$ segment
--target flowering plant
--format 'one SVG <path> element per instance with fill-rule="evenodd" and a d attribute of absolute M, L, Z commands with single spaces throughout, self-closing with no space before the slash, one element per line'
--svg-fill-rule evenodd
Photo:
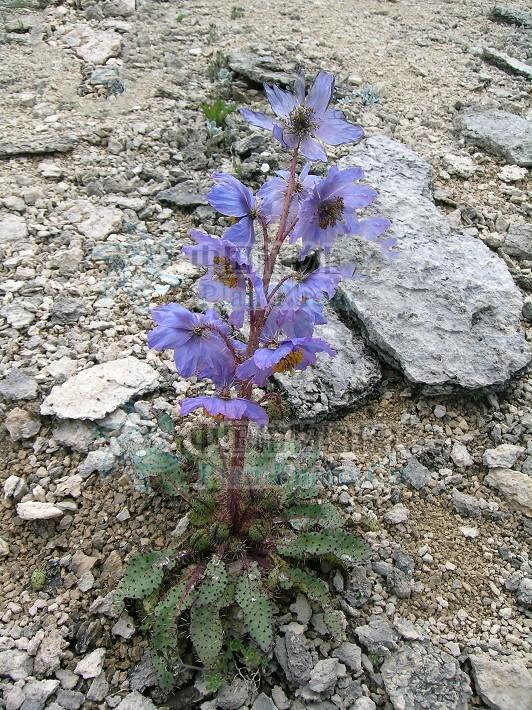
<path fill-rule="evenodd" d="M 178 467 L 166 458 L 145 458 L 143 466 L 152 466 L 184 496 L 192 509 L 177 548 L 134 558 L 120 589 L 119 598 L 148 599 L 162 582 L 163 570 L 180 569 L 179 581 L 153 609 L 154 659 L 163 684 L 170 686 L 168 661 L 177 644 L 175 619 L 190 609 L 190 632 L 196 653 L 206 666 L 215 666 L 222 648 L 221 608 L 236 603 L 243 612 L 245 627 L 257 651 L 268 652 L 272 641 L 272 609 L 267 595 L 277 586 L 299 589 L 323 606 L 328 626 L 336 636 L 343 634 L 341 620 L 328 595 L 327 584 L 302 568 L 290 567 L 285 558 L 305 564 L 313 558 L 324 557 L 341 566 L 361 553 L 360 541 L 345 530 L 343 516 L 329 503 L 316 500 L 316 490 L 297 491 L 291 486 L 259 490 L 244 472 L 249 428 L 268 425 L 267 402 L 277 395 L 261 390 L 275 373 L 300 371 L 316 363 L 317 357 L 335 357 L 334 347 L 314 334 L 315 325 L 325 324 L 324 301 L 333 297 L 341 279 L 351 275 L 334 266 L 323 266 L 310 255 L 329 254 L 338 235 L 358 235 L 375 242 L 390 254 L 395 242 L 384 236 L 390 224 L 384 216 L 360 217 L 360 211 L 374 201 L 377 191 L 362 182 L 362 169 L 331 167 L 323 178 L 312 174 L 309 161 L 298 171 L 300 156 L 312 161 L 328 161 L 322 142 L 334 146 L 359 140 L 363 135 L 362 128 L 347 121 L 342 111 L 329 108 L 334 89 L 334 77 L 320 71 L 306 95 L 303 74 L 297 76 L 293 93 L 276 86 L 264 85 L 274 117 L 248 109 L 240 111 L 248 122 L 268 131 L 291 155 L 289 169 L 264 182 L 256 194 L 232 175 L 217 172 L 207 201 L 219 212 L 234 221 L 220 238 L 195 228 L 191 234 L 195 244 L 182 249 L 194 264 L 207 269 L 199 281 L 199 293 L 211 304 L 229 303 L 230 311 L 227 322 L 214 307 L 203 313 L 193 312 L 174 302 L 157 307 L 152 313 L 156 326 L 148 335 L 150 348 L 173 351 L 176 370 L 184 378 L 194 377 L 214 383 L 216 395 L 187 398 L 180 403 L 183 417 L 197 411 L 232 427 L 232 447 L 228 456 L 222 456 L 220 478 L 194 497 L 189 497 Z M 278 267 L 279 254 L 286 243 L 301 244 L 300 258 L 316 267 L 290 271 Z M 259 271 L 252 264 L 257 253 L 263 264 Z M 232 559 L 231 574 L 223 560 Z"/>

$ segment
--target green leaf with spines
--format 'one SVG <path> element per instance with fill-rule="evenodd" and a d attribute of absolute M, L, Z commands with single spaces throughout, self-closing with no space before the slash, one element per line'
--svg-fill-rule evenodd
<path fill-rule="evenodd" d="M 153 613 L 154 617 L 151 642 L 152 648 L 159 654 L 166 654 L 174 649 L 177 643 L 177 621 L 180 615 L 193 603 L 195 596 L 188 580 L 182 580 L 178 585 L 172 588 L 155 608 Z"/>
<path fill-rule="evenodd" d="M 233 581 L 229 581 L 222 595 L 219 599 L 217 603 L 218 608 L 221 609 L 229 606 L 235 603 L 235 595 L 236 585 Z"/>
<path fill-rule="evenodd" d="M 301 530 L 317 525 L 323 528 L 340 528 L 344 524 L 345 520 L 341 512 L 331 503 L 327 501 L 322 503 L 313 503 L 296 505 L 284 511 L 283 515 L 296 529 Z"/>
<path fill-rule="evenodd" d="M 310 481 L 304 485 L 295 484 L 292 482 L 287 483 L 280 486 L 280 493 L 285 506 L 291 506 L 316 498 L 319 492 L 319 487 L 315 482 Z"/>
<path fill-rule="evenodd" d="M 222 649 L 223 643 L 223 629 L 221 620 L 219 616 L 219 609 L 214 606 L 198 606 L 194 605 L 191 610 L 190 636 L 197 654 L 202 663 L 207 667 L 211 667 L 216 661 Z"/>
<path fill-rule="evenodd" d="M 206 567 L 201 583 L 198 586 L 198 591 L 196 601 L 197 606 L 212 605 L 218 605 L 223 596 L 228 583 L 228 575 L 223 561 L 215 554 Z"/>
<path fill-rule="evenodd" d="M 294 587 L 304 594 L 310 599 L 318 603 L 324 608 L 330 601 L 330 597 L 328 585 L 318 577 L 310 574 L 300 568 L 292 567 L 285 565 L 280 571 L 279 584 L 285 588 L 290 588 Z"/>
<path fill-rule="evenodd" d="M 353 559 L 360 559 L 366 552 L 365 544 L 361 539 L 341 529 L 325 529 L 318 532 L 301 532 L 293 539 L 278 545 L 277 551 L 280 555 L 302 560 L 307 557 L 319 557 L 330 554 L 340 557 L 347 556 Z"/>
<path fill-rule="evenodd" d="M 346 617 L 341 610 L 336 610 L 329 606 L 324 608 L 323 620 L 334 640 L 345 640 Z"/>
<path fill-rule="evenodd" d="M 174 563 L 167 551 L 158 551 L 154 552 L 140 553 L 133 556 L 127 564 L 126 573 L 119 584 L 114 597 L 114 605 L 120 605 L 125 598 L 138 599 L 144 599 L 157 590 L 162 583 L 165 569 L 173 569 Z"/>
<path fill-rule="evenodd" d="M 132 454 L 131 458 L 133 466 L 142 478 L 157 477 L 166 493 L 173 496 L 179 496 L 183 492 L 187 492 L 189 488 L 183 469 L 182 460 L 173 454 L 157 448 L 151 448 L 138 451 Z"/>
<path fill-rule="evenodd" d="M 165 433 L 170 435 L 174 434 L 175 429 L 175 425 L 172 417 L 166 412 L 163 412 L 158 415 L 157 420 L 158 427 Z"/>
<path fill-rule="evenodd" d="M 151 658 L 159 686 L 164 692 L 170 692 L 175 685 L 176 680 L 173 672 L 169 670 L 167 659 L 162 657 L 155 653 L 151 653 Z"/>
<path fill-rule="evenodd" d="M 271 603 L 261 584 L 260 574 L 256 566 L 243 573 L 238 579 L 236 586 L 235 598 L 244 615 L 244 624 L 251 637 L 265 653 L 269 651 L 273 638 L 273 612 Z"/>

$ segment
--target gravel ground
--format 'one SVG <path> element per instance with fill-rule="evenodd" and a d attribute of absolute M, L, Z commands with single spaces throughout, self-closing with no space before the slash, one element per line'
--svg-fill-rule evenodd
<path fill-rule="evenodd" d="M 491 0 L 452 2 L 367 1 L 270 3 L 129 1 L 125 0 L 52 2 L 0 0 L 0 84 L 4 101 L 0 142 L 0 252 L 2 259 L 0 342 L 1 477 L 5 494 L 0 517 L 0 682 L 5 708 L 122 708 L 178 707 L 275 709 L 324 708 L 528 708 L 532 703 L 530 614 L 532 586 L 528 547 L 532 512 L 532 378 L 526 368 L 503 389 L 430 396 L 383 363 L 383 378 L 364 405 L 342 419 L 275 433 L 276 438 L 311 440 L 345 482 L 328 491 L 359 524 L 372 551 L 371 560 L 348 579 L 333 582 L 348 619 L 347 642 L 362 649 L 360 669 L 335 653 L 341 640 L 324 640 L 317 613 L 308 620 L 301 608 L 288 609 L 278 636 L 287 647 L 291 633 L 307 640 L 310 687 L 290 683 L 278 654 L 265 676 L 213 698 L 190 672 L 183 672 L 181 688 L 169 701 L 158 693 L 146 668 L 144 636 L 112 618 L 107 602 L 129 554 L 146 546 L 164 547 L 183 510 L 157 495 L 146 495 L 132 478 L 127 454 L 148 444 L 171 443 L 158 425 L 165 414 L 177 420 L 177 399 L 199 388 L 173 377 L 171 356 L 147 352 L 148 306 L 169 297 L 192 306 L 196 273 L 178 252 L 192 226 L 216 220 L 203 198 L 213 169 L 237 170 L 254 183 L 287 157 L 267 141 L 249 149 L 234 144 L 252 132 L 233 114 L 222 134 L 207 125 L 200 106 L 220 95 L 235 103 L 265 107 L 259 85 L 237 71 L 218 73 L 234 52 L 271 56 L 274 70 L 289 73 L 300 64 L 310 76 L 320 67 L 335 72 L 343 108 L 372 135 L 383 134 L 405 144 L 433 166 L 433 198 L 455 228 L 485 244 L 504 260 L 524 299 L 522 328 L 529 342 L 532 336 L 532 237 L 520 256 L 506 249 L 508 228 L 532 222 L 531 173 L 464 141 L 456 126 L 461 108 L 481 102 L 532 121 L 529 79 L 499 69 L 482 57 L 487 46 L 531 64 L 529 28 L 490 19 Z M 107 380 L 99 404 L 106 410 L 86 421 L 81 395 L 65 421 L 40 408 L 52 389 L 87 368 L 128 358 L 134 384 L 127 396 Z M 498 470 L 510 471 L 514 487 L 486 483 Z M 31 580 L 34 570 L 46 572 L 45 586 L 38 592 Z M 43 505 L 51 519 L 30 520 L 37 513 L 27 502 Z M 434 672 L 424 688 L 425 652 Z M 412 673 L 401 690 L 395 682 L 407 668 Z M 502 701 L 494 688 L 502 677 Z M 77 664 L 88 658 L 89 672 Z M 169 198 L 159 194 L 177 186 Z"/>

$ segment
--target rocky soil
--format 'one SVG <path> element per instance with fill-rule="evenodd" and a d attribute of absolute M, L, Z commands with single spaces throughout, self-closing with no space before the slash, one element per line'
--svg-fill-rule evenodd
<path fill-rule="evenodd" d="M 532 379 L 529 368 L 532 333 L 532 142 L 530 9 L 480 0 L 418 2 L 373 0 L 267 2 L 128 0 L 0 0 L 0 83 L 3 102 L 0 138 L 0 382 L 2 502 L 0 522 L 0 690 L 6 710 L 167 707 L 236 710 L 462 709 L 476 707 L 522 710 L 532 707 L 531 647 L 532 573 L 528 547 L 532 525 Z M 112 609 L 112 593 L 130 553 L 149 546 L 164 547 L 184 510 L 151 492 L 133 474 L 128 455 L 148 445 L 172 446 L 171 421 L 186 440 L 191 430 L 177 415 L 179 399 L 199 388 L 174 376 L 171 357 L 146 350 L 150 306 L 167 298 L 195 305 L 194 282 L 199 275 L 179 253 L 192 225 L 223 227 L 203 198 L 213 169 L 233 171 L 253 184 L 285 163 L 286 155 L 231 114 L 222 130 L 207 121 L 201 106 L 217 99 L 264 108 L 261 80 L 288 82 L 299 64 L 311 75 L 320 67 L 338 75 L 338 99 L 349 116 L 367 128 L 368 140 L 336 152 L 343 165 L 361 164 L 380 193 L 378 209 L 392 220 L 400 255 L 390 263 L 356 240 L 342 241 L 334 258 L 357 262 L 362 277 L 341 288 L 327 334 L 338 343 L 342 358 L 279 384 L 291 404 L 291 423 L 274 429 L 273 437 L 312 445 L 325 471 L 324 489 L 357 523 L 371 550 L 370 559 L 344 575 L 324 572 L 346 616 L 345 636 L 331 640 L 318 611 L 302 595 L 279 616 L 276 643 L 266 672 L 251 677 L 244 673 L 213 695 L 198 672 L 183 668 L 177 692 L 165 699 L 157 690 L 145 640 L 135 620 Z"/>

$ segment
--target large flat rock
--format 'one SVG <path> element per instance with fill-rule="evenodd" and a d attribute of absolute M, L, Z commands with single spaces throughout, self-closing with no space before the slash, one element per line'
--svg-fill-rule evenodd
<path fill-rule="evenodd" d="M 381 667 L 382 678 L 394 710 L 466 710 L 469 706 L 469 701 L 472 694 L 468 677 L 460 668 L 459 662 L 447 653 L 431 643 L 416 643 L 406 644 L 398 651 L 387 657 Z"/>
<path fill-rule="evenodd" d="M 356 408 L 372 391 L 381 379 L 381 368 L 375 355 L 369 350 L 361 336 L 350 331 L 338 318 L 334 313 L 328 313 L 329 322 L 325 325 L 317 326 L 314 335 L 324 339 L 338 351 L 336 357 L 332 358 L 325 354 L 320 354 L 315 366 L 293 374 L 279 374 L 275 376 L 276 383 L 286 396 L 296 419 L 304 421 L 314 421 L 326 418 L 337 418 Z"/>
<path fill-rule="evenodd" d="M 473 677 L 478 694 L 488 707 L 495 710 L 529 710 L 532 704 L 532 676 L 523 659 L 516 656 L 511 656 L 499 658 L 492 658 L 488 653 L 479 653 L 469 656 L 471 664 Z"/>
<path fill-rule="evenodd" d="M 370 344 L 384 360 L 401 370 L 410 382 L 422 385 L 433 393 L 442 393 L 457 387 L 471 389 L 503 385 L 529 362 L 531 354 L 520 325 L 522 298 L 504 262 L 479 240 L 453 231 L 446 217 L 434 204 L 430 192 L 431 166 L 407 147 L 384 136 L 374 136 L 352 149 L 341 166 L 360 165 L 365 169 L 367 180 L 381 192 L 374 209 L 393 220 L 391 234 L 398 239 L 398 257 L 388 259 L 373 245 L 353 237 L 340 238 L 332 254 L 332 261 L 355 263 L 361 277 L 342 282 L 334 304 L 349 319 L 361 326 Z"/>
<path fill-rule="evenodd" d="M 41 415 L 52 415 L 66 419 L 77 419 L 100 420 L 135 396 L 151 391 L 158 386 L 158 374 L 149 364 L 130 356 L 121 359 L 96 365 L 78 373 L 59 386 L 54 387 L 41 405 Z"/>
<path fill-rule="evenodd" d="M 461 135 L 469 142 L 498 157 L 505 159 L 508 163 L 526 167 L 532 166 L 532 122 L 513 113 L 483 106 L 477 106 L 464 111 L 458 118 L 458 125 Z"/>

